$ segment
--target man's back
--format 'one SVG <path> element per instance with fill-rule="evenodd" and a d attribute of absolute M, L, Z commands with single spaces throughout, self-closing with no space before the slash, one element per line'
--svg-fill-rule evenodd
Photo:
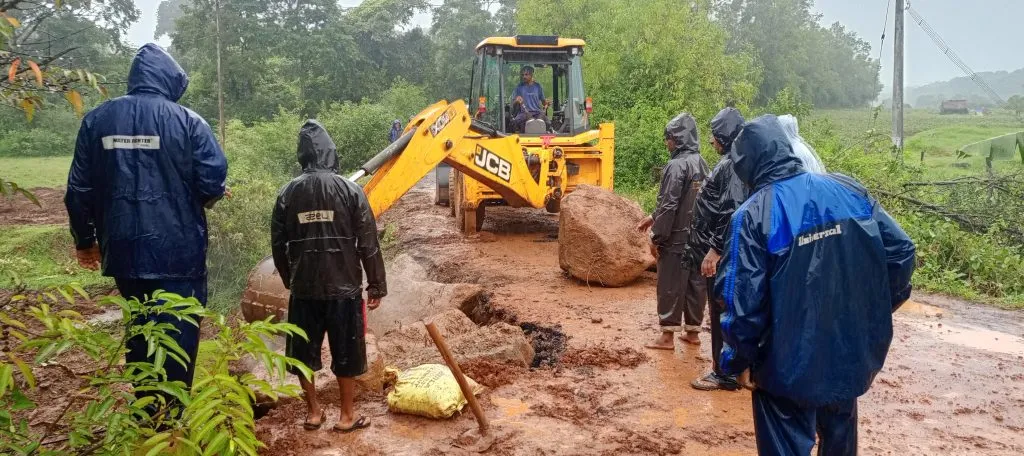
<path fill-rule="evenodd" d="M 807 406 L 820 406 L 858 397 L 866 391 L 885 360 L 892 335 L 892 311 L 909 297 L 914 250 L 908 237 L 858 183 L 844 176 L 804 173 L 787 142 L 756 121 L 746 128 L 737 141 L 735 167 L 737 174 L 757 190 L 735 213 L 727 242 L 725 263 L 717 284 L 728 306 L 721 322 L 727 345 L 722 356 L 722 365 L 733 372 L 750 367 L 757 387 Z"/>
<path fill-rule="evenodd" d="M 133 63 L 129 78 L 128 95 L 106 102 L 89 113 L 82 122 L 68 183 L 67 203 L 72 230 L 79 248 L 86 248 L 98 240 L 103 254 L 104 273 L 108 276 L 143 279 L 185 279 L 205 276 L 206 224 L 203 206 L 224 194 L 227 163 L 209 127 L 201 117 L 176 103 L 187 87 L 188 78 L 170 56 L 154 45 L 147 45 L 140 50 Z"/>
<path fill-rule="evenodd" d="M 372 299 L 386 294 L 383 259 L 378 245 L 375 221 L 366 198 L 360 187 L 336 174 L 337 162 L 333 142 L 322 127 L 314 122 L 308 122 L 301 133 L 299 159 L 305 172 L 285 186 L 279 194 L 272 221 L 272 245 L 275 263 L 282 278 L 294 297 L 305 299 L 326 299 L 359 297 L 362 293 L 363 265 L 369 282 L 368 293 Z"/>

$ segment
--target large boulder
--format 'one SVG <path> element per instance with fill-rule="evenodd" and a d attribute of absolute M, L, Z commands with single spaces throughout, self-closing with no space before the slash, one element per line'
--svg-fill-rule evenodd
<path fill-rule="evenodd" d="M 637 231 L 636 227 L 646 215 L 638 204 L 602 188 L 586 185 L 581 185 L 562 200 L 559 231 L 559 266 L 571 275 L 587 283 L 609 287 L 620 287 L 632 282 L 657 261 L 650 251 L 648 234 Z"/>

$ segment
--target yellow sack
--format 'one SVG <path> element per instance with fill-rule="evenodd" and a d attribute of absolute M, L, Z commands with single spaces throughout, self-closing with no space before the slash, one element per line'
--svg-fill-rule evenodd
<path fill-rule="evenodd" d="M 449 418 L 459 411 L 466 405 L 467 401 L 462 393 L 454 376 L 447 366 L 436 364 L 425 364 L 397 374 L 397 379 L 394 387 L 387 397 L 389 411 L 440 419 Z M 467 377 L 469 385 L 474 394 L 480 394 L 483 389 L 474 381 Z M 395 374 L 394 369 L 389 368 L 390 374 Z"/>

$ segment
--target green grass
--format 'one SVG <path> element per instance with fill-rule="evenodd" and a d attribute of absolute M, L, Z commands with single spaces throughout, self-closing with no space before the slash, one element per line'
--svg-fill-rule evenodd
<path fill-rule="evenodd" d="M 974 175 L 986 172 L 985 156 L 968 156 L 964 158 L 957 158 L 957 150 L 966 145 L 1006 134 L 1024 131 L 1022 127 L 1015 128 L 1006 126 L 962 125 L 935 128 L 918 134 L 908 139 L 906 147 L 908 160 L 921 163 L 929 179 L 944 179 Z M 1016 159 L 998 160 L 993 163 L 997 171 L 1006 172 L 1022 170 L 1021 160 Z M 955 165 L 969 165 L 965 168 L 955 166 Z"/>
<path fill-rule="evenodd" d="M 24 188 L 52 188 L 65 186 L 72 157 L 67 155 L 60 157 L 45 157 L 19 158 L 0 157 L 0 178 L 12 181 Z"/>
<path fill-rule="evenodd" d="M 79 267 L 73 255 L 73 242 L 66 226 L 58 225 L 35 225 L 31 226 L 20 226 L 0 227 L 0 270 L 4 273 L 0 278 L 0 288 L 13 287 L 13 282 L 7 272 L 16 273 L 29 289 L 39 289 L 76 282 L 87 288 L 111 287 L 114 283 L 108 278 L 102 277 L 98 272 L 88 271 Z"/>
<path fill-rule="evenodd" d="M 905 136 L 911 138 L 921 133 L 938 128 L 958 126 L 976 127 L 996 129 L 1007 128 L 1011 131 L 1018 131 L 1024 129 L 1024 120 L 1007 111 L 997 111 L 985 116 L 963 115 L 942 115 L 935 111 L 920 109 L 912 109 L 905 112 L 904 126 Z M 815 110 L 808 120 L 812 122 L 828 120 L 837 134 L 846 141 L 860 141 L 870 132 L 887 136 L 891 135 L 892 129 L 891 111 L 886 109 L 879 111 L 876 119 L 874 109 L 861 109 L 857 110 Z"/>

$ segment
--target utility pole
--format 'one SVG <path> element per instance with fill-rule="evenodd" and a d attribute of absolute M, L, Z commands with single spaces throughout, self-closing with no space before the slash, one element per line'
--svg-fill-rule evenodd
<path fill-rule="evenodd" d="M 216 45 L 217 73 L 218 95 L 218 103 L 219 118 L 218 120 L 221 146 L 223 149 L 226 145 L 226 131 L 224 109 L 223 84 L 221 61 L 221 38 L 220 15 L 220 0 L 215 0 Z"/>
<path fill-rule="evenodd" d="M 896 0 L 894 55 L 893 93 L 892 102 L 893 131 L 892 135 L 893 143 L 901 162 L 903 158 L 904 134 L 904 48 L 905 0 Z"/>

